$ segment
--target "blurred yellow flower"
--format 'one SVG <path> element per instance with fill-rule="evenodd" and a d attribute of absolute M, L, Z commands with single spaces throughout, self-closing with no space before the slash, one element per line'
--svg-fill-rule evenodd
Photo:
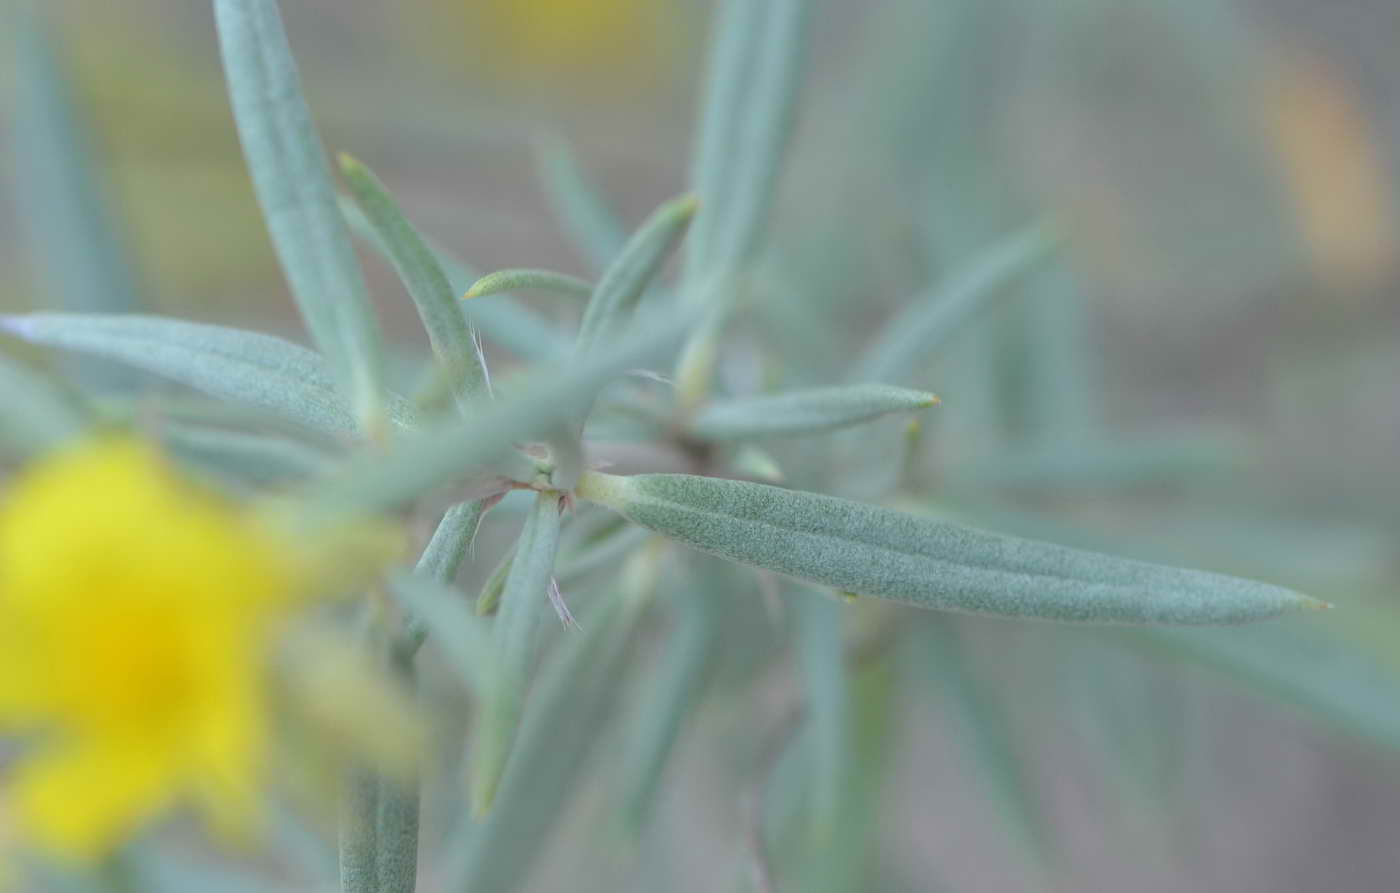
<path fill-rule="evenodd" d="M 89 442 L 43 459 L 14 481 L 0 508 L 0 730 L 24 732 L 30 744 L 7 793 L 24 834 L 40 844 L 77 858 L 97 859 L 145 821 L 188 796 L 222 827 L 245 831 L 251 824 L 267 740 L 263 669 L 269 633 L 305 589 L 304 564 L 252 519 L 180 478 L 154 448 L 132 439 L 112 438 Z"/>

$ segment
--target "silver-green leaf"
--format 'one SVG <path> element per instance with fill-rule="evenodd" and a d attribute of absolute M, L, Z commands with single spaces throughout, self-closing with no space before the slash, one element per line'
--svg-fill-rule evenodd
<path fill-rule="evenodd" d="M 580 354 L 592 350 L 619 334 L 631 316 L 645 290 L 660 270 L 661 266 L 684 235 L 698 206 L 695 196 L 686 195 L 672 200 L 659 207 L 629 240 L 615 260 L 609 266 L 595 288 L 580 325 L 578 344 Z"/>
<path fill-rule="evenodd" d="M 970 321 L 1008 291 L 1011 285 L 1048 255 L 1055 242 L 1043 227 L 1037 226 L 1013 233 L 992 246 L 924 295 L 912 300 L 907 308 L 890 320 L 865 351 L 852 376 L 855 380 L 901 381 L 909 378 Z"/>
<path fill-rule="evenodd" d="M 589 472 L 579 484 L 578 495 L 613 508 L 633 522 L 720 557 L 850 592 L 882 597 L 926 608 L 993 615 L 1094 623 L 1222 624 L 1257 620 L 1324 604 L 1281 587 L 1200 571 L 1167 567 L 977 530 L 839 498 L 745 482 L 683 475 L 659 474 L 622 477 Z"/>
<path fill-rule="evenodd" d="M 940 400 L 934 394 L 881 384 L 865 384 L 800 390 L 742 398 L 713 403 L 701 409 L 688 425 L 691 435 L 708 440 L 737 440 L 753 438 L 791 436 L 833 430 L 865 422 L 890 413 L 923 409 L 937 404 Z"/>
<path fill-rule="evenodd" d="M 382 381 L 380 336 L 367 289 L 336 198 L 323 146 L 315 130 L 275 0 L 214 0 L 219 36 L 235 120 L 253 182 L 275 247 L 292 292 L 316 346 L 328 359 L 328 365 L 361 425 L 373 433 L 381 424 Z"/>
<path fill-rule="evenodd" d="M 471 765 L 473 809 L 478 816 L 490 809 L 522 715 L 525 695 L 536 653 L 536 631 L 540 621 L 548 612 L 548 594 L 558 547 L 562 501 L 560 494 L 548 491 L 539 493 L 516 545 L 515 556 L 505 583 L 493 631 L 494 644 L 491 676 Z"/>
<path fill-rule="evenodd" d="M 518 356 L 528 359 L 546 358 L 566 351 L 569 343 L 563 333 L 511 296 L 502 294 L 494 300 L 458 306 L 470 322 L 487 337 Z M 348 197 L 342 197 L 339 203 L 341 212 L 353 233 L 389 262 L 393 262 L 390 250 L 358 204 Z M 448 278 L 453 294 L 461 294 L 478 279 L 477 271 L 441 246 L 426 240 Z"/>
<path fill-rule="evenodd" d="M 420 619 L 425 628 L 432 632 L 435 645 L 475 695 L 480 696 L 487 691 L 492 645 L 490 625 L 472 612 L 461 592 L 427 576 L 421 570 L 414 572 L 403 570 L 393 572 L 388 575 L 389 589 L 405 609 Z"/>
<path fill-rule="evenodd" d="M 601 272 L 614 260 L 626 240 L 626 232 L 598 186 L 585 172 L 571 145 L 559 135 L 544 135 L 534 141 L 534 156 L 537 172 L 554 212 L 570 241 L 592 269 Z"/>
<path fill-rule="evenodd" d="M 40 313 L 0 318 L 0 328 L 28 342 L 107 358 L 172 380 L 224 400 L 256 407 L 298 424 L 330 434 L 343 435 L 356 429 L 352 416 L 338 393 L 321 357 L 310 350 L 277 337 L 249 331 L 154 316 L 127 314 L 122 315 Z"/>
<path fill-rule="evenodd" d="M 406 219 L 397 203 L 373 172 L 361 162 L 343 153 L 340 158 L 341 169 L 354 197 L 386 248 L 397 272 L 413 300 L 428 335 L 431 348 L 438 365 L 445 371 L 448 384 L 459 406 L 464 409 L 487 394 L 487 372 L 474 335 L 456 300 L 456 295 L 436 257 L 414 226 Z"/>

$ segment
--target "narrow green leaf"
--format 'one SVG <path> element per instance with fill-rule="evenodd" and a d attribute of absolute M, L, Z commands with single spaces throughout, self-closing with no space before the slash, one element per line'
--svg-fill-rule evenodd
<path fill-rule="evenodd" d="M 655 675 L 655 681 L 636 710 L 624 753 L 623 818 L 631 835 L 639 836 L 649 817 L 651 808 L 661 787 L 663 773 L 685 721 L 701 692 L 717 651 L 719 630 L 714 606 L 707 593 L 698 591 L 692 586 L 681 586 L 675 593 L 676 615 Z"/>
<path fill-rule="evenodd" d="M 447 510 L 423 552 L 417 566 L 417 571 L 440 583 L 449 584 L 455 579 L 461 563 L 470 547 L 488 506 L 483 500 L 456 504 Z"/>
<path fill-rule="evenodd" d="M 13 117 L 11 121 L 16 175 L 13 180 L 22 207 L 18 219 L 27 235 L 30 254 L 40 262 L 38 271 L 61 309 L 85 312 L 128 312 L 140 306 L 137 276 L 114 211 L 106 182 L 92 155 L 90 136 L 76 105 L 46 9 L 48 4 L 22 3 L 12 12 L 16 75 Z"/>
<path fill-rule="evenodd" d="M 375 893 L 414 893 L 417 886 L 419 847 L 420 782 L 416 780 L 400 780 L 381 777 L 377 819 L 377 864 L 378 886 Z M 410 663 L 404 670 L 412 677 L 412 668 Z"/>
<path fill-rule="evenodd" d="M 419 576 L 448 587 L 455 578 L 461 563 L 474 540 L 482 518 L 492 503 L 487 499 L 454 504 L 445 512 L 417 563 L 416 572 Z M 427 636 L 428 622 L 409 610 L 391 650 L 399 661 L 410 663 Z"/>
<path fill-rule="evenodd" d="M 447 848 L 448 861 L 442 873 L 447 890 L 509 892 L 519 889 L 555 822 L 564 812 L 584 764 L 615 700 L 630 640 L 645 602 L 634 593 L 612 588 L 582 624 L 582 629 L 567 637 L 540 670 L 521 723 L 515 749 L 502 781 L 494 808 L 483 824 L 464 823 Z"/>
<path fill-rule="evenodd" d="M 471 762 L 473 812 L 480 817 L 490 810 L 515 738 L 536 653 L 536 632 L 541 618 L 550 612 L 548 597 L 560 533 L 561 495 L 550 490 L 540 493 L 520 535 L 495 622 L 492 673 Z"/>
<path fill-rule="evenodd" d="M 471 417 L 416 436 L 402 438 L 386 456 L 366 457 L 350 464 L 346 472 L 310 493 L 306 506 L 312 517 L 326 517 L 346 511 L 376 512 L 400 506 L 511 449 L 512 444 L 541 435 L 577 413 L 580 405 L 589 402 L 601 387 L 625 371 L 645 365 L 660 352 L 674 346 L 691 322 L 684 314 L 667 314 L 668 319 L 642 328 L 640 332 L 617 344 L 615 348 L 579 363 L 565 363 L 534 373 L 508 398 L 495 401 Z"/>
<path fill-rule="evenodd" d="M 1015 733 L 1003 699 L 980 680 L 963 645 L 958 626 L 951 617 L 938 617 L 927 625 L 928 638 L 919 650 L 935 683 L 947 693 L 961 732 L 964 753 L 976 767 L 1015 836 L 1033 852 L 1042 866 L 1051 864 L 1050 827 L 1029 773 L 1021 758 Z"/>
<path fill-rule="evenodd" d="M 720 557 L 850 592 L 884 597 L 921 607 L 1014 617 L 1033 617 L 1077 622 L 1210 624 L 1252 621 L 1325 604 L 1277 586 L 1208 573 L 1155 565 L 977 530 L 833 497 L 738 481 L 664 474 L 619 477 L 589 471 L 578 486 L 579 496 L 608 506 L 638 524 Z"/>
<path fill-rule="evenodd" d="M 1389 659 L 1317 625 L 1291 620 L 1267 626 L 1229 631 L 1153 629 L 1120 633 L 1158 656 L 1171 660 L 1194 662 L 1248 685 L 1249 689 L 1295 707 L 1324 724 L 1376 743 L 1390 751 L 1400 751 L 1400 712 L 1394 708 L 1400 700 L 1400 674 L 1393 659 Z"/>
<path fill-rule="evenodd" d="M 601 272 L 608 267 L 621 249 L 626 239 L 626 232 L 598 186 L 585 172 L 571 145 L 562 137 L 547 135 L 535 140 L 533 145 L 536 169 L 555 215 L 563 226 L 565 234 L 594 271 Z"/>
<path fill-rule="evenodd" d="M 1052 264 L 1029 285 L 1020 306 L 1024 311 L 1021 323 L 1026 329 L 1024 368 L 1027 417 L 1026 423 L 1031 439 L 1043 443 L 1085 442 L 1105 436 L 1103 413 L 1104 400 L 1100 351 L 1094 342 L 1090 311 L 1082 289 L 1064 263 Z"/>
<path fill-rule="evenodd" d="M 0 444 L 23 455 L 37 454 L 52 448 L 82 431 L 86 426 L 84 415 L 74 399 L 63 391 L 56 383 L 28 366 L 0 353 Z"/>
<path fill-rule="evenodd" d="M 375 433 L 381 425 L 382 378 L 380 338 L 369 294 L 341 216 L 322 144 L 315 131 L 275 0 L 214 0 L 219 36 L 235 120 L 256 191 L 282 267 L 312 338 L 366 433 Z"/>
<path fill-rule="evenodd" d="M 841 631 L 842 607 L 834 598 L 804 597 L 797 607 L 800 663 L 807 698 L 808 724 L 812 750 L 812 775 L 808 790 L 808 813 L 807 844 L 818 847 L 829 844 L 838 825 L 846 779 L 850 772 L 851 748 L 848 734 L 851 706 Z"/>
<path fill-rule="evenodd" d="M 934 394 L 886 385 L 867 384 L 798 390 L 736 399 L 711 404 L 701 409 L 688 425 L 691 435 L 708 440 L 733 440 L 800 435 L 832 430 L 862 423 L 890 413 L 917 410 L 937 405 L 939 398 Z"/>
<path fill-rule="evenodd" d="M 490 624 L 475 615 L 467 605 L 465 595 L 454 588 L 424 575 L 421 571 L 395 571 L 388 574 L 389 589 L 403 607 L 417 617 L 432 634 L 435 645 L 474 694 L 481 697 L 488 693 L 494 644 Z"/>
<path fill-rule="evenodd" d="M 479 279 L 467 290 L 462 299 L 470 300 L 516 289 L 533 289 L 549 291 L 573 297 L 589 297 L 593 292 L 594 286 L 581 278 L 546 270 L 532 269 L 506 269 L 489 274 Z"/>
<path fill-rule="evenodd" d="M 650 216 L 630 239 L 604 273 L 594 290 L 581 322 L 578 340 L 578 351 L 585 353 L 610 342 L 620 333 L 632 315 L 641 297 L 685 232 L 697 209 L 697 202 L 694 196 L 685 195 L 663 204 Z"/>
<path fill-rule="evenodd" d="M 717 241 L 727 220 L 732 199 L 734 147 L 739 143 L 747 91 L 751 88 L 757 58 L 763 50 L 764 5 L 746 0 L 724 0 L 716 10 L 710 36 L 702 96 L 691 161 L 690 182 L 703 207 L 686 249 L 683 276 L 688 283 L 712 272 Z"/>
<path fill-rule="evenodd" d="M 492 301 L 473 303 L 467 306 L 459 305 L 459 309 L 472 324 L 487 337 L 518 356 L 527 359 L 547 358 L 564 353 L 570 342 L 562 332 L 511 296 L 502 294 Z M 393 263 L 389 249 L 355 201 L 342 195 L 339 208 L 352 231 L 388 262 Z M 453 294 L 462 294 L 478 279 L 477 273 L 468 265 L 429 240 L 428 244 L 448 278 Z"/>
<path fill-rule="evenodd" d="M 716 218 L 717 257 L 712 260 L 725 268 L 736 268 L 746 263 L 759 246 L 777 190 L 781 164 L 794 127 L 800 83 L 806 57 L 807 29 L 813 0 L 774 0 L 760 5 L 766 13 L 761 39 L 751 46 L 760 54 L 753 64 L 753 81 L 744 87 L 745 105 L 737 142 L 731 147 L 730 198 L 725 205 L 723 218 Z"/>
<path fill-rule="evenodd" d="M 165 377 L 218 398 L 263 409 L 295 423 L 329 434 L 343 435 L 354 430 L 354 421 L 334 387 L 320 356 L 311 351 L 277 337 L 254 332 L 154 316 L 42 313 L 0 318 L 0 328 L 26 341 L 104 357 Z"/>
<path fill-rule="evenodd" d="M 512 543 L 511 547 L 504 551 L 496 566 L 483 585 L 474 605 L 475 613 L 479 616 L 488 616 L 496 614 L 514 559 L 517 544 Z"/>
<path fill-rule="evenodd" d="M 899 381 L 909 379 L 974 318 L 997 298 L 1008 293 L 1010 286 L 1050 254 L 1054 241 L 1042 227 L 1033 227 L 1012 234 L 992 246 L 927 293 L 912 300 L 906 310 L 892 318 L 866 350 L 851 377 L 857 380 Z"/>
<path fill-rule="evenodd" d="M 391 667 L 410 689 L 417 688 L 415 657 L 430 628 L 438 628 L 445 649 L 478 694 L 484 691 L 488 636 L 460 607 L 460 594 L 449 585 L 474 538 L 481 518 L 490 505 L 485 499 L 451 506 L 441 519 L 413 574 L 399 573 L 391 576 L 388 584 L 406 606 L 399 634 L 391 641 L 388 656 Z M 421 782 L 417 778 L 407 781 L 384 777 L 379 780 L 376 869 L 381 893 L 412 893 L 416 889 L 419 852 L 419 816 L 421 808 Z"/>
<path fill-rule="evenodd" d="M 464 410 L 487 395 L 487 372 L 475 338 L 456 300 L 456 295 L 435 256 L 419 233 L 405 217 L 397 203 L 370 169 L 349 155 L 341 154 L 340 167 L 355 199 L 387 249 L 396 270 L 413 300 L 428 335 L 431 348 L 438 363 L 446 372 L 449 385 L 460 408 Z"/>
<path fill-rule="evenodd" d="M 342 784 L 338 809 L 339 858 L 341 889 L 343 893 L 379 893 L 377 832 L 380 789 L 378 776 L 368 769 L 356 768 L 348 771 Z"/>
<path fill-rule="evenodd" d="M 611 570 L 620 565 L 639 548 L 652 538 L 652 534 L 645 529 L 624 523 L 617 531 L 585 548 L 581 548 L 562 553 L 558 575 L 561 584 L 576 582 L 601 569 Z"/>
<path fill-rule="evenodd" d="M 881 840 L 881 795 L 889 788 L 891 757 L 895 745 L 898 687 L 886 661 L 881 661 L 861 672 L 848 674 L 846 756 L 836 780 L 840 805 L 825 847 L 812 847 L 809 827 L 797 826 L 791 838 L 794 844 L 775 871 L 778 877 L 792 878 L 793 887 L 808 893 L 843 893 L 866 889 L 871 877 L 880 876 L 876 862 Z M 821 761 L 819 742 L 814 741 L 814 768 Z M 921 879 L 929 882 L 928 872 L 921 873 Z M 942 885 L 934 883 L 930 889 L 945 889 Z M 815 726 L 809 726 L 807 732 L 817 731 Z"/>

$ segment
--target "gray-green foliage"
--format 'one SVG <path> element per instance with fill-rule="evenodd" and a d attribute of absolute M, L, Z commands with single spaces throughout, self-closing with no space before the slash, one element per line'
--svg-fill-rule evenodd
<path fill-rule="evenodd" d="M 456 300 L 456 296 L 437 258 L 416 229 L 404 217 L 396 202 L 375 175 L 362 163 L 347 155 L 341 155 L 341 169 L 353 195 L 387 251 L 414 302 L 427 333 L 434 356 L 456 400 L 464 409 L 485 395 L 487 389 L 485 365 L 475 338 Z"/>
<path fill-rule="evenodd" d="M 764 395 L 715 402 L 699 410 L 688 423 L 690 433 L 699 438 L 714 440 L 742 440 L 812 434 L 859 424 L 887 414 L 922 409 L 935 405 L 939 399 L 933 394 L 885 385 L 867 384 L 851 386 L 793 390 L 773 395 Z"/>
<path fill-rule="evenodd" d="M 1304 608 L 1323 607 L 1320 602 L 1281 587 L 1192 570 L 1177 569 L 972 529 L 858 502 L 753 483 L 685 475 L 654 474 L 618 477 L 594 472 L 580 483 L 580 495 L 613 507 L 631 521 L 715 555 L 848 592 L 879 596 L 926 608 L 1079 622 L 1213 624 L 1257 620 Z"/>
<path fill-rule="evenodd" d="M 34 273 L 55 307 L 76 312 L 131 312 L 140 306 L 139 276 L 102 170 L 95 161 L 91 138 L 74 97 L 70 79 L 62 63 L 62 47 L 44 4 L 19 3 L 7 12 L 14 45 L 15 72 L 14 113 L 10 127 L 15 186 L 19 203 L 18 219 L 34 260 Z M 126 381 L 118 371 L 82 363 L 77 367 L 87 385 L 103 391 Z"/>
<path fill-rule="evenodd" d="M 4 330 L 19 338 L 34 343 L 106 358 L 179 382 L 217 398 L 261 409 L 285 419 L 325 433 L 343 435 L 355 431 L 355 423 L 347 404 L 338 394 L 324 361 L 313 351 L 274 336 L 166 318 L 130 314 L 120 316 L 38 313 L 3 319 Z"/>
<path fill-rule="evenodd" d="M 857 429 L 836 451 L 830 432 L 933 406 L 922 377 L 998 303 L 1012 305 L 1047 267 L 1065 281 L 1053 238 L 1041 224 L 933 256 L 957 258 L 861 345 L 831 313 L 754 271 L 783 261 L 768 249 L 785 157 L 796 125 L 812 2 L 724 0 L 717 15 L 686 194 L 662 205 L 629 236 L 563 141 L 537 144 L 545 186 L 598 283 L 538 269 L 509 269 L 483 277 L 429 240 L 364 165 L 347 159 L 341 167 L 351 196 L 337 196 L 273 0 L 214 0 L 234 114 L 267 225 L 315 351 L 266 334 L 149 316 L 37 313 L 0 319 L 10 336 L 134 367 L 254 412 L 248 424 L 181 420 L 167 394 L 150 399 L 176 419 L 156 432 L 189 463 L 257 494 L 274 489 L 308 531 L 366 517 L 439 519 L 415 565 L 389 568 L 374 599 L 367 647 L 407 690 L 430 678 L 422 655 L 439 658 L 453 689 L 472 704 L 465 773 L 443 772 L 444 755 L 422 760 L 424 800 L 445 800 L 452 810 L 448 843 L 418 842 L 419 788 L 356 767 L 343 790 L 341 886 L 348 893 L 413 890 L 420 851 L 450 891 L 518 890 L 606 740 L 624 764 L 601 769 L 598 800 L 624 820 L 597 823 L 610 834 L 647 835 L 679 743 L 694 726 L 708 689 L 770 672 L 777 656 L 797 667 L 796 699 L 774 714 L 775 753 L 752 759 L 747 794 L 760 798 L 744 837 L 752 864 L 791 878 L 782 889 L 855 889 L 872 858 L 882 768 L 891 747 L 894 671 L 885 658 L 914 608 L 1096 624 L 1237 624 L 1323 604 L 1284 587 L 979 530 L 930 516 L 942 495 L 988 487 L 1137 483 L 1166 467 L 1217 465 L 1215 450 L 1107 442 L 1088 412 L 1026 425 L 1039 439 L 947 473 L 943 493 L 919 478 L 920 438 L 894 438 L 912 454 L 886 469 L 897 483 L 846 500 L 815 491 L 852 492 L 891 443 L 880 424 Z M 1305 673 L 1275 632 L 1149 630 L 1132 640 L 1153 651 L 1226 669 L 1392 745 L 1400 740 L 1395 724 L 1375 719 L 1397 687 L 1367 681 L 1372 665 L 1312 651 Z M 938 652 L 927 663 L 953 694 L 995 787 L 1033 848 L 1050 848 L 1006 721 L 951 626 L 919 641 Z M 352 230 L 391 263 L 414 303 L 453 406 L 411 405 L 388 389 L 372 303 L 347 235 Z M 0 356 L 0 441 L 19 455 L 50 448 L 90 426 L 89 408 L 29 366 Z M 782 307 L 768 325 L 800 318 L 799 342 L 841 347 L 840 362 L 782 363 L 783 352 L 752 338 L 732 312 L 745 302 Z M 601 474 L 603 445 L 620 429 L 654 461 L 693 473 Z M 513 490 L 529 497 L 521 532 L 489 549 L 474 541 L 490 506 Z M 554 325 L 508 292 L 531 289 L 589 297 L 576 333 Z M 1042 394 L 1087 394 L 1060 349 L 1032 361 Z M 492 387 L 476 331 L 529 365 Z M 717 574 L 708 558 L 677 575 L 678 542 L 741 567 Z M 612 712 L 630 666 L 647 684 L 633 710 Z M 656 617 L 655 667 L 628 663 Z M 579 625 L 552 623 L 551 595 L 577 606 Z M 678 287 L 663 284 L 666 259 L 686 239 Z M 443 688 L 417 687 L 431 723 Z M 481 588 L 473 610 L 458 572 Z M 718 382 L 717 370 L 732 359 L 741 371 Z M 788 477 L 792 489 L 747 481 Z M 658 370 L 679 369 L 674 387 Z"/>

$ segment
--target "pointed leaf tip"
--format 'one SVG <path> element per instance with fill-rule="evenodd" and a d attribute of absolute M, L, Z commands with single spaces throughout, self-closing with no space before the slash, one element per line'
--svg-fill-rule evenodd
<path fill-rule="evenodd" d="M 533 269 L 505 269 L 488 274 L 476 280 L 462 297 L 463 301 L 517 289 L 535 289 L 560 293 L 576 297 L 590 297 L 594 288 L 592 284 L 580 278 L 547 270 Z"/>

